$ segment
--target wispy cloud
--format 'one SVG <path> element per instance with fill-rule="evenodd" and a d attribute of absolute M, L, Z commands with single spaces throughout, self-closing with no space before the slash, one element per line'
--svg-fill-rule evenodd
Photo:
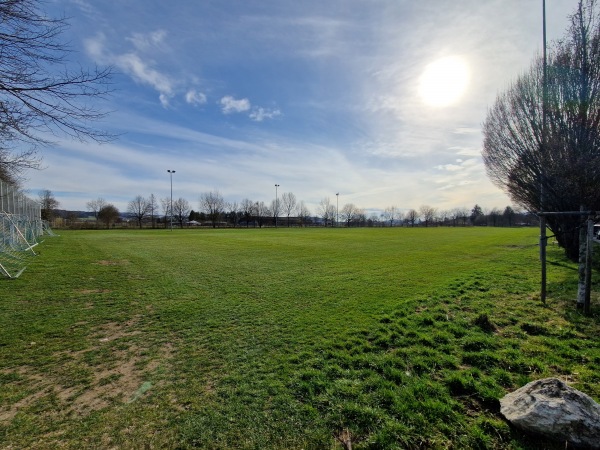
<path fill-rule="evenodd" d="M 248 117 L 253 120 L 257 122 L 261 122 L 267 119 L 272 119 L 281 115 L 281 111 L 278 109 L 269 109 L 261 107 L 255 107 Z"/>
<path fill-rule="evenodd" d="M 441 165 L 435 166 L 436 169 L 445 171 L 449 171 L 451 172 L 463 170 L 463 166 L 458 164 L 444 164 L 446 165 Z"/>
<path fill-rule="evenodd" d="M 131 36 L 126 38 L 126 40 L 132 43 L 136 49 L 144 52 L 158 48 L 163 46 L 164 43 L 167 36 L 167 31 L 162 29 L 147 33 L 138 33 L 134 32 Z"/>
<path fill-rule="evenodd" d="M 150 62 L 143 61 L 139 55 L 132 53 L 126 53 L 115 57 L 115 61 L 118 67 L 125 71 L 128 74 L 135 80 L 148 85 L 152 87 L 162 95 L 167 96 L 171 96 L 173 91 L 172 82 L 169 77 L 152 67 Z"/>
<path fill-rule="evenodd" d="M 152 60 L 143 57 L 139 54 L 132 51 L 119 54 L 114 54 L 106 47 L 106 38 L 104 34 L 99 34 L 94 37 L 86 39 L 84 44 L 88 54 L 97 60 L 102 64 L 108 64 L 113 65 L 131 77 L 134 81 L 151 87 L 159 93 L 159 98 L 161 103 L 164 107 L 168 106 L 170 98 L 174 95 L 173 88 L 174 82 L 169 76 L 155 68 Z M 164 35 L 160 32 L 157 37 L 151 38 L 144 40 L 143 36 L 138 34 L 132 40 L 136 43 L 136 47 L 144 47 L 147 49 L 151 42 L 163 41 Z"/>
<path fill-rule="evenodd" d="M 482 129 L 478 128 L 462 127 L 458 127 L 452 132 L 455 134 L 471 134 L 480 133 Z"/>

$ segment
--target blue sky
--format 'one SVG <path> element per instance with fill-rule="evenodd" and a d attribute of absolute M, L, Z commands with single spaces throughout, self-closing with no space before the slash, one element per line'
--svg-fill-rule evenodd
<path fill-rule="evenodd" d="M 497 94 L 526 69 L 542 47 L 542 0 L 318 0 L 197 0 L 49 0 L 44 8 L 49 14 L 67 16 L 71 25 L 64 36 L 73 48 L 72 61 L 83 66 L 108 65 L 114 66 L 113 94 L 103 107 L 113 112 L 97 126 L 120 135 L 109 145 L 58 140 L 54 147 L 43 150 L 45 170 L 28 173 L 27 187 L 34 198 L 41 189 L 51 189 L 64 209 L 85 210 L 88 201 L 101 197 L 125 212 L 128 201 L 138 195 L 162 198 L 170 196 L 169 169 L 173 170 L 173 198 L 185 197 L 195 210 L 202 192 L 217 190 L 229 201 L 253 200 L 269 203 L 275 198 L 275 183 L 280 185 L 277 193 L 292 192 L 314 212 L 321 199 L 339 194 L 339 204 L 351 203 L 372 213 L 393 205 L 406 210 L 427 205 L 443 210 L 474 205 L 503 208 L 512 202 L 487 179 L 480 154 L 482 143 L 481 125 Z M 563 36 L 576 0 L 547 0 L 548 40 Z M 457 98 L 440 105 L 444 93 L 423 87 L 427 68 L 433 71 L 433 81 Z M 456 83 L 445 86 L 456 65 L 437 68 L 431 64 L 440 60 L 459 61 Z"/>

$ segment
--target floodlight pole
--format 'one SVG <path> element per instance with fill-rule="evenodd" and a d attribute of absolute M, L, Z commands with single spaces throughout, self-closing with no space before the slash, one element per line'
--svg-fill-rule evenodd
<path fill-rule="evenodd" d="M 339 222 L 339 193 L 336 193 L 336 227 L 338 226 Z"/>
<path fill-rule="evenodd" d="M 543 0 L 543 76 L 542 121 L 542 141 L 541 150 L 542 154 L 540 172 L 540 211 L 545 212 L 545 197 L 544 186 L 545 182 L 544 175 L 544 155 L 546 151 L 547 133 L 547 54 L 546 31 L 546 2 Z M 540 215 L 540 242 L 541 282 L 541 291 L 540 295 L 542 303 L 546 303 L 547 268 L 546 267 L 546 247 L 547 243 L 546 228 L 546 215 Z"/>
<path fill-rule="evenodd" d="M 168 173 L 170 174 L 170 221 L 170 230 L 173 231 L 173 201 L 172 178 L 173 174 L 177 171 L 168 169 Z"/>
<path fill-rule="evenodd" d="M 275 208 L 274 214 L 275 218 L 275 225 L 276 229 L 278 227 L 277 223 L 278 209 L 278 195 L 277 191 L 279 186 L 280 186 L 279 184 L 275 184 L 276 195 Z"/>

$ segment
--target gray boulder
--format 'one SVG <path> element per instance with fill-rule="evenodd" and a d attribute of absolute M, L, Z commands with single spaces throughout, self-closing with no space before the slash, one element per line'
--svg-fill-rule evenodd
<path fill-rule="evenodd" d="M 516 427 L 528 431 L 581 448 L 600 449 L 600 405 L 587 395 L 570 387 L 560 380 L 555 378 L 548 378 L 531 382 L 519 389 L 506 395 L 500 401 L 502 415 Z"/>

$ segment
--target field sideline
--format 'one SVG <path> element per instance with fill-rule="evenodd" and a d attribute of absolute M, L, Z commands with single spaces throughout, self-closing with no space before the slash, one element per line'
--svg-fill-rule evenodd
<path fill-rule="evenodd" d="M 0 280 L 0 448 L 120 448 L 341 448 L 351 442 L 352 448 L 539 448 L 540 442 L 511 429 L 499 414 L 498 398 L 533 379 L 556 375 L 600 401 L 600 307 L 598 281 L 594 281 L 591 318 L 575 312 L 576 266 L 563 258 L 561 249 L 549 246 L 548 305 L 540 305 L 537 229 L 477 228 L 278 229 L 60 231 L 60 237 L 49 237 L 35 249 L 41 253 L 17 280 Z"/>

